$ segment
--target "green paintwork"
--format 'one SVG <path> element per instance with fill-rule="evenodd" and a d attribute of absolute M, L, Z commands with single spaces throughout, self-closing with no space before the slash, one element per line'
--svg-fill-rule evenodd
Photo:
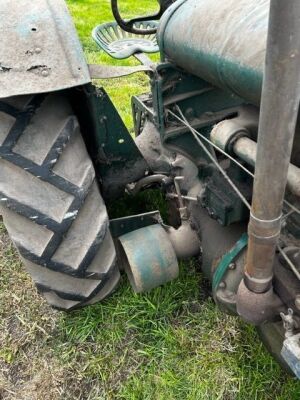
<path fill-rule="evenodd" d="M 207 178 L 203 175 L 203 179 L 205 182 L 205 189 L 201 199 L 201 203 L 208 211 L 212 218 L 216 219 L 222 226 L 228 226 L 237 222 L 248 221 L 249 217 L 249 211 L 241 199 L 220 173 L 213 168 L 208 167 Z M 252 182 L 245 173 L 234 164 L 230 163 L 229 167 L 224 169 L 230 178 L 243 194 L 248 201 L 251 201 L 251 186 Z"/>
<path fill-rule="evenodd" d="M 108 168 L 113 168 L 115 169 L 124 168 L 124 163 L 133 162 L 142 157 L 125 125 L 109 97 L 103 88 L 95 88 L 90 99 L 94 108 L 96 118 L 96 122 L 98 126 L 96 139 L 98 152 L 97 159 L 101 174 L 105 174 Z"/>
<path fill-rule="evenodd" d="M 179 274 L 178 263 L 175 252 L 165 230 L 160 224 L 148 226 L 126 234 L 120 237 L 119 239 L 126 256 L 127 261 L 124 266 L 134 290 L 137 292 L 143 292 L 159 286 L 167 282 L 176 278 Z"/>
<path fill-rule="evenodd" d="M 175 105 L 179 106 L 183 113 L 187 118 L 193 127 L 208 137 L 213 126 L 224 119 L 232 116 L 237 113 L 237 108 L 244 103 L 244 100 L 230 92 L 224 90 L 213 86 L 204 80 L 183 71 L 168 63 L 161 63 L 157 67 L 151 81 L 152 97 L 152 104 L 147 103 L 148 110 L 151 110 L 151 119 L 155 124 L 161 136 L 162 143 L 169 149 L 185 155 L 190 158 L 198 165 L 209 161 L 187 128 L 178 126 L 178 122 L 167 115 L 167 109 L 174 110 Z M 144 112 L 146 106 L 139 105 L 140 111 Z M 173 126 L 175 121 L 177 126 Z"/>
<path fill-rule="evenodd" d="M 241 97 L 252 104 L 259 106 L 261 93 L 268 23 L 269 5 L 267 1 L 262 2 L 234 0 L 226 3 L 222 0 L 187 0 L 180 2 L 176 2 L 163 17 L 160 24 L 158 39 L 161 50 L 163 61 L 171 60 L 174 64 L 216 86 L 224 89 Z"/>
<path fill-rule="evenodd" d="M 233 261 L 247 245 L 248 243 L 248 236 L 245 232 L 232 249 L 227 253 L 223 256 L 215 271 L 213 278 L 212 287 L 215 291 L 218 287 L 229 267 L 230 263 L 234 262 Z"/>
<path fill-rule="evenodd" d="M 207 81 L 237 96 L 241 96 L 251 103 L 255 105 L 259 106 L 261 93 L 263 73 L 262 72 L 221 57 L 217 54 L 209 54 L 202 51 L 192 52 L 187 48 L 186 51 L 182 50 L 182 58 L 184 59 L 188 54 L 195 59 L 195 67 L 190 67 L 189 71 L 207 79 Z M 198 68 L 198 62 L 202 67 Z"/>
<path fill-rule="evenodd" d="M 174 66 L 167 63 L 163 63 L 158 65 L 151 81 L 152 93 L 152 104 L 148 97 L 134 99 L 134 115 L 138 114 L 137 110 L 155 123 L 157 129 L 160 133 L 162 143 L 169 149 L 184 155 L 194 161 L 196 165 L 203 167 L 199 169 L 199 179 L 208 183 L 206 187 L 206 200 L 202 202 L 204 207 L 210 210 L 212 216 L 225 226 L 248 219 L 248 210 L 221 176 L 220 180 L 211 167 L 211 161 L 186 127 L 180 125 L 175 118 L 168 114 L 168 109 L 174 112 L 178 106 L 192 126 L 209 139 L 212 126 L 225 119 L 233 117 L 238 114 L 239 108 L 244 102 L 241 98 L 227 91 L 213 86 L 204 80 L 180 70 Z M 240 171 L 235 165 L 231 164 L 227 172 L 234 175 L 233 178 L 247 199 L 251 201 L 251 184 L 245 175 L 238 177 L 234 176 Z M 136 126 L 136 131 L 140 130 L 140 126 Z M 143 103 L 144 98 L 147 104 Z"/>
<path fill-rule="evenodd" d="M 82 128 L 85 133 L 85 139 L 95 163 L 96 173 L 101 179 L 103 190 L 103 194 L 105 198 L 115 198 L 123 193 L 125 185 L 141 178 L 147 168 L 147 164 L 128 131 L 118 112 L 103 88 L 97 88 L 92 85 L 88 85 L 73 93 L 72 100 L 75 108 L 79 117 Z"/>

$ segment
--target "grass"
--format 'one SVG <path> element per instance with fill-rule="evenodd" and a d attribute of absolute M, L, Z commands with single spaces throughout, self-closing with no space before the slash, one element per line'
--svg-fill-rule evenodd
<path fill-rule="evenodd" d="M 91 33 L 94 27 L 103 22 L 114 21 L 110 8 L 110 0 L 67 0 L 72 15 L 89 63 L 99 63 L 109 65 L 138 65 L 138 62 L 132 57 L 126 60 L 115 60 L 103 52 L 100 52 L 98 47 L 91 37 Z M 128 128 L 132 128 L 132 119 L 130 105 L 131 96 L 141 93 L 149 91 L 148 80 L 143 73 L 128 77 L 125 79 L 117 79 L 105 81 L 98 81 L 97 83 L 104 86 L 113 100 Z M 150 10 L 154 11 L 158 8 L 156 0 L 144 0 L 141 2 L 135 2 L 132 0 L 123 0 L 118 2 L 122 5 L 122 15 L 126 18 L 145 14 L 145 10 Z M 157 59 L 156 54 L 152 58 Z"/>
<path fill-rule="evenodd" d="M 68 314 L 61 313 L 50 309 L 37 293 L 30 279 L 23 269 L 2 224 L 0 227 L 0 400 L 66 400 L 70 399 L 91 400 L 125 399 L 130 400 L 183 400 L 214 399 L 235 400 L 270 399 L 275 400 L 300 399 L 300 386 L 298 382 L 284 373 L 262 346 L 254 329 L 237 319 L 220 313 L 205 290 L 198 265 L 194 262 L 182 264 L 179 279 L 144 295 L 137 295 L 132 292 L 127 281 L 124 277 L 117 292 L 101 304 Z M 72 13 L 89 61 L 118 64 L 99 51 L 90 38 L 91 29 L 101 21 L 108 21 L 112 19 L 109 8 L 109 0 L 69 0 L 68 4 Z M 142 75 L 103 83 L 126 122 L 131 129 L 130 96 L 147 90 L 147 81 Z M 132 0 L 124 1 L 124 12 L 142 13 L 141 6 Z M 156 3 L 149 0 L 142 3 L 146 7 Z M 123 61 L 124 65 L 134 61 Z"/>

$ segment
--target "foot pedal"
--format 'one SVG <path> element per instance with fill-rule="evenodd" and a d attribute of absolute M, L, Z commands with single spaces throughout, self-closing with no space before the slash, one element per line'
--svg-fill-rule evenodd
<path fill-rule="evenodd" d="M 159 51 L 159 47 L 157 41 L 156 34 L 142 35 L 138 35 L 126 32 L 120 28 L 116 22 L 112 22 L 99 25 L 93 31 L 92 36 L 100 48 L 112 57 L 118 59 L 124 59 L 138 53 L 154 53 Z M 133 25 L 136 29 L 150 29 L 157 28 L 158 23 L 154 21 L 148 21 L 146 22 L 139 22 Z"/>

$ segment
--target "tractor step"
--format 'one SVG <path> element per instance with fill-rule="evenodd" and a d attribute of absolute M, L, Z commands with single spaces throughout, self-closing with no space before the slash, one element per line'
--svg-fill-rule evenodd
<path fill-rule="evenodd" d="M 102 24 L 94 28 L 92 35 L 93 39 L 95 40 L 99 47 L 112 57 L 118 59 L 124 59 L 138 53 L 155 53 L 159 51 L 156 34 L 140 35 L 129 33 L 121 29 L 116 22 Z M 139 22 L 134 24 L 134 27 L 138 29 L 150 29 L 157 28 L 158 23 L 154 21 L 148 21 L 146 22 Z"/>

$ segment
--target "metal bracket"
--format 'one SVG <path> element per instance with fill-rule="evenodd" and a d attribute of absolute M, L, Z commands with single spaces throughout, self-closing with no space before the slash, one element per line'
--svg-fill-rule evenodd
<path fill-rule="evenodd" d="M 151 73 L 154 74 L 154 70 L 152 67 L 144 65 L 136 66 L 132 67 L 122 66 L 114 67 L 116 66 L 106 66 L 94 64 L 88 64 L 90 75 L 92 79 L 109 79 L 118 78 L 141 72 Z"/>
<path fill-rule="evenodd" d="M 152 225 L 158 224 L 162 224 L 162 219 L 159 211 L 153 211 L 147 213 L 114 219 L 110 220 L 110 230 L 113 237 L 116 238 L 138 229 Z"/>

